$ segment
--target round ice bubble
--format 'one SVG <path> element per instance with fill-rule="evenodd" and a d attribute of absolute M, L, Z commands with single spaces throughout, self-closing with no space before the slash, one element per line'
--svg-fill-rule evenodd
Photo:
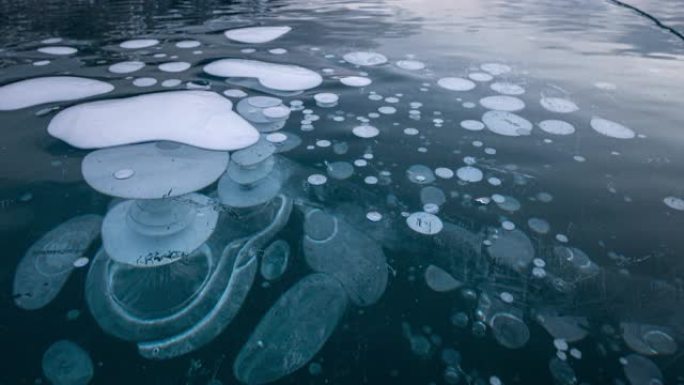
<path fill-rule="evenodd" d="M 52 385 L 87 385 L 92 379 L 94 372 L 93 363 L 88 353 L 75 343 L 67 340 L 60 340 L 51 345 L 44 354 L 42 360 L 42 369 L 45 376 Z"/>

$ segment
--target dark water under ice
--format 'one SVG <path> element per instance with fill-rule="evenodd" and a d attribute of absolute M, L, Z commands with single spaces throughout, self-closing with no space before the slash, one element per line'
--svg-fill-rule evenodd
<path fill-rule="evenodd" d="M 106 214 L 112 198 L 94 191 L 82 178 L 81 161 L 91 150 L 79 150 L 47 134 L 46 127 L 58 110 L 44 112 L 45 107 L 64 108 L 82 103 L 81 99 L 0 112 L 0 237 L 4 253 L 0 263 L 0 340 L 4 350 L 0 364 L 0 385 L 49 383 L 41 364 L 45 351 L 57 340 L 70 339 L 86 351 L 94 363 L 91 384 L 208 385 L 238 383 L 233 364 L 260 321 L 282 295 L 311 273 L 311 260 L 305 258 L 306 210 L 325 209 L 350 226 L 343 243 L 327 247 L 332 256 L 353 262 L 331 261 L 324 281 L 340 272 L 365 276 L 373 266 L 357 265 L 358 255 L 384 253 L 388 271 L 386 288 L 374 305 L 359 307 L 353 296 L 341 298 L 345 283 L 296 298 L 288 306 L 312 313 L 307 324 L 303 314 L 282 317 L 279 339 L 288 336 L 287 329 L 307 336 L 339 309 L 325 309 L 330 304 L 348 302 L 324 346 L 302 368 L 277 380 L 281 384 L 498 384 L 633 384 L 684 384 L 684 362 L 679 349 L 684 342 L 684 123 L 684 6 L 673 0 L 630 0 L 631 8 L 603 0 L 535 0 L 239 1 L 72 1 L 0 0 L 0 85 L 40 76 L 69 75 L 109 81 L 116 89 L 86 101 L 125 97 L 168 90 L 160 85 L 167 79 L 181 79 L 180 90 L 190 82 L 220 93 L 236 87 L 204 73 L 201 67 L 220 58 L 241 58 L 298 65 L 322 74 L 324 84 L 294 96 L 280 96 L 286 105 L 299 99 L 321 119 L 311 122 L 295 107 L 282 131 L 298 134 L 303 143 L 285 154 L 280 166 L 291 173 L 288 193 L 295 203 L 292 217 L 276 237 L 286 240 L 291 250 L 285 274 L 269 283 L 259 274 L 235 318 L 213 341 L 188 354 L 165 361 L 141 358 L 135 343 L 105 333 L 91 314 L 86 299 L 87 266 L 75 269 L 56 298 L 40 310 L 17 308 L 13 284 L 19 263 L 27 249 L 48 231 L 78 214 Z M 510 231 L 511 223 L 531 240 L 535 258 L 545 261 L 549 274 L 565 265 L 554 262 L 554 247 L 574 247 L 586 253 L 600 271 L 585 280 L 574 272 L 559 272 L 577 280 L 568 291 L 533 277 L 531 260 L 519 270 L 492 256 L 485 238 Z M 523 87 L 524 109 L 513 112 L 535 125 L 528 136 L 501 136 L 487 128 L 472 132 L 461 127 L 462 120 L 481 120 L 488 109 L 480 99 L 497 94 L 489 84 L 506 81 Z M 513 294 L 513 306 L 528 327 L 529 341 L 513 350 L 501 345 L 490 323 L 481 337 L 473 330 L 479 301 L 489 294 L 495 301 Z M 427 185 L 439 188 L 446 198 L 436 214 L 447 226 L 435 236 L 413 233 L 403 217 L 424 210 L 421 193 Z M 585 318 L 587 336 L 566 349 L 535 320 L 541 310 Z M 223 37 L 226 29 L 287 24 L 293 31 L 266 44 L 242 44 Z M 406 174 L 414 164 L 457 171 L 468 164 L 483 172 L 483 181 L 438 177 L 426 185 Z M 485 73 L 486 63 L 503 63 L 512 69 L 461 93 L 438 86 L 439 79 Z M 661 330 L 666 341 L 640 352 L 625 341 L 625 323 Z M 457 290 L 438 292 L 425 281 L 425 270 L 433 264 L 464 283 Z M 329 176 L 323 186 L 311 186 L 310 174 L 327 174 L 327 163 L 359 161 L 352 176 L 342 181 Z M 341 59 L 352 51 L 374 51 L 387 57 L 387 64 L 359 68 Z M 598 133 L 590 124 L 596 117 L 616 122 L 632 131 L 634 137 L 621 139 Z M 559 119 L 575 126 L 571 135 L 553 135 L 540 129 L 539 122 Z M 146 62 L 144 69 L 130 74 L 111 73 L 108 66 L 126 59 Z M 568 113 L 552 112 L 539 102 L 546 97 L 571 101 L 578 108 Z M 381 133 L 371 139 L 354 136 L 351 129 L 360 124 L 358 117 L 366 117 Z M 122 50 L 118 44 L 134 37 L 158 39 L 161 44 L 138 50 Z M 317 107 L 312 95 L 325 91 L 339 95 L 339 105 L 329 109 Z M 368 76 L 373 84 L 360 88 L 347 87 L 338 81 L 339 76 Z M 76 47 L 76 54 L 56 57 L 36 50 L 47 45 Z M 170 61 L 187 61 L 193 67 L 178 73 L 161 72 L 156 65 Z M 512 243 L 502 246 L 503 259 L 517 261 L 525 252 Z M 649 358 L 661 375 L 633 363 L 634 353 Z M 454 235 L 451 242 L 438 237 L 450 231 L 471 234 L 475 247 Z M 426 68 L 412 71 L 396 66 L 401 59 L 424 62 Z M 551 225 L 546 235 L 535 232 L 528 223 L 534 217 Z M 520 208 L 508 211 L 495 202 L 502 196 L 515 198 Z M 136 87 L 133 78 L 153 77 L 159 82 L 149 87 Z M 177 48 L 175 42 L 191 39 L 201 43 L 197 48 Z M 84 255 L 92 261 L 101 243 L 98 239 Z M 575 378 L 549 362 L 568 364 Z M 153 303 L 164 303 L 164 293 L 149 294 Z M 214 183 L 200 192 L 212 196 L 217 187 Z M 41 42 L 55 37 L 64 39 L 55 45 Z M 459 326 L 456 318 L 467 314 L 466 326 Z M 461 361 L 443 360 L 458 351 Z M 292 341 L 292 350 L 311 341 Z M 264 93 L 242 87 L 251 97 Z M 632 366 L 642 377 L 626 375 Z M 193 279 L 171 275 L 169 280 Z"/>

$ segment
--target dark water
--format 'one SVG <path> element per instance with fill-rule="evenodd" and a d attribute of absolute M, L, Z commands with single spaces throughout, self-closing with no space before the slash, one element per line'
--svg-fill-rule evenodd
<path fill-rule="evenodd" d="M 236 383 L 234 361 L 262 319 L 277 300 L 313 271 L 306 259 L 306 212 L 319 208 L 347 224 L 348 239 L 320 254 L 335 256 L 326 276 L 366 275 L 371 267 L 355 264 L 355 258 L 380 250 L 386 265 L 388 283 L 370 307 L 349 302 L 329 338 L 302 368 L 276 380 L 285 384 L 496 384 L 495 376 L 504 384 L 684 384 L 684 362 L 678 348 L 684 341 L 684 243 L 681 238 L 684 227 L 684 40 L 684 9 L 678 1 L 632 0 L 641 13 L 609 1 L 587 0 L 474 1 L 405 0 L 385 1 L 0 1 L 0 84 L 53 75 L 79 76 L 109 82 L 115 90 L 85 101 L 111 99 L 169 90 L 161 85 L 164 80 L 181 79 L 176 91 L 196 84 L 219 93 L 239 87 L 253 97 L 267 92 L 229 84 L 202 71 L 203 66 L 220 58 L 242 58 L 303 66 L 324 76 L 322 85 L 295 96 L 281 96 L 286 106 L 297 99 L 321 119 L 311 122 L 295 107 L 282 131 L 300 136 L 302 144 L 279 156 L 278 168 L 287 175 L 281 191 L 295 202 L 293 212 L 275 238 L 287 240 L 291 250 L 287 272 L 269 283 L 259 273 L 234 319 L 215 339 L 187 354 L 164 361 L 141 358 L 136 344 L 105 332 L 88 305 L 87 275 L 102 241 L 96 239 L 84 253 L 91 265 L 75 269 L 56 298 L 38 310 L 25 310 L 16 305 L 15 272 L 26 251 L 47 232 L 73 217 L 92 213 L 105 216 L 113 199 L 92 189 L 83 179 L 81 164 L 87 153 L 49 135 L 45 129 L 58 111 L 84 102 L 77 99 L 0 112 L 0 232 L 2 240 L 0 334 L 5 351 L 1 362 L 0 385 L 49 383 L 42 368 L 43 353 L 57 340 L 69 339 L 88 352 L 95 368 L 91 384 L 183 384 Z M 528 135 L 513 137 L 461 128 L 462 120 L 481 120 L 488 110 L 479 100 L 497 94 L 489 84 L 506 81 L 523 87 L 524 109 L 513 112 L 535 125 Z M 316 328 L 333 314 L 327 297 L 313 289 L 287 305 L 311 314 L 285 317 L 279 337 L 317 335 Z M 159 286 L 121 282 L 123 292 L 162 310 L 186 282 L 201 281 L 202 266 L 183 274 L 164 276 Z M 446 226 L 436 235 L 411 232 L 404 216 L 425 210 L 420 194 L 427 185 L 437 187 L 446 197 L 436 214 Z M 565 349 L 563 337 L 554 339 L 536 319 L 543 312 L 584 319 L 585 337 Z M 222 217 L 209 243 L 217 256 L 229 241 L 259 231 L 270 219 L 252 228 L 221 208 Z M 455 176 L 422 184 L 406 177 L 414 164 L 457 171 L 468 163 L 482 172 L 485 179 L 467 182 Z M 266 44 L 243 44 L 226 39 L 223 32 L 237 27 L 292 26 L 292 31 Z M 486 73 L 481 65 L 501 62 L 512 69 L 461 93 L 439 87 L 438 79 Z M 498 336 L 486 298 L 501 312 L 523 320 L 530 338 L 513 350 L 500 341 L 522 338 L 517 328 Z M 503 261 L 492 254 L 488 242 L 507 237 L 512 222 L 535 251 L 522 269 L 505 263 L 528 255 L 514 242 L 501 246 Z M 425 271 L 432 264 L 463 283 L 462 288 L 438 293 L 426 284 Z M 351 177 L 339 181 L 330 175 L 321 187 L 306 182 L 310 174 L 326 174 L 328 163 L 358 161 Z M 570 271 L 559 246 L 581 249 L 591 260 L 592 272 Z M 353 51 L 374 51 L 389 58 L 384 65 L 357 67 L 341 59 Z M 591 122 L 599 117 L 627 127 L 634 136 L 623 140 L 596 132 Z M 561 120 L 575 127 L 571 135 L 552 135 L 537 125 L 544 120 Z M 113 74 L 107 67 L 123 60 L 145 61 L 145 68 L 130 74 Z M 569 113 L 552 112 L 539 102 L 546 97 L 572 101 L 577 108 Z M 133 38 L 157 38 L 161 44 L 137 50 L 122 50 L 118 43 Z M 351 134 L 365 116 L 381 133 L 365 140 Z M 312 95 L 321 92 L 339 94 L 339 104 L 332 108 L 317 107 Z M 370 77 L 372 85 L 356 89 L 340 84 L 339 77 L 360 75 Z M 76 47 L 77 54 L 55 57 L 36 50 L 47 45 Z M 192 68 L 176 73 L 161 72 L 157 65 L 171 61 L 189 62 Z M 501 195 L 514 198 L 521 206 L 507 211 L 495 202 Z M 425 69 L 407 71 L 395 62 L 410 59 L 425 63 Z M 541 219 L 551 227 L 547 233 L 535 232 L 528 223 L 531 218 Z M 159 82 L 149 87 L 135 87 L 133 78 L 153 77 Z M 634 325 L 660 336 L 655 340 L 629 332 Z M 549 276 L 540 280 L 532 271 L 541 260 Z M 177 48 L 176 41 L 198 40 L 197 48 Z M 216 199 L 216 182 L 199 191 Z M 659 373 L 632 354 L 648 357 Z M 57 36 L 64 39 L 55 45 L 40 42 Z M 378 113 L 379 107 L 396 107 L 396 113 Z M 366 216 L 376 211 L 383 216 L 377 223 Z M 459 351 L 461 362 L 442 358 Z M 292 352 L 307 342 L 293 338 Z M 483 335 L 477 336 L 478 317 L 482 317 Z M 288 50 L 283 54 L 268 52 L 276 47 Z M 467 315 L 465 326 L 453 320 Z M 630 336 L 641 340 L 641 351 Z"/>

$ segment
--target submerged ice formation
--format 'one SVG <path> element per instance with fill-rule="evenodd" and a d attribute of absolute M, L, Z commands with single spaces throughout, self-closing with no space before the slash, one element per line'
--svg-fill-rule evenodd
<path fill-rule="evenodd" d="M 72 76 L 49 76 L 23 80 L 8 84 L 0 87 L 0 111 L 14 110 L 43 104 L 64 101 L 68 101 L 86 98 L 111 92 L 115 87 L 111 84 L 98 80 Z"/>
<path fill-rule="evenodd" d="M 48 127 L 49 134 L 75 147 L 88 149 L 115 146 L 157 140 L 173 141 L 211 150 L 234 150 L 246 147 L 256 142 L 259 138 L 258 131 L 231 109 L 233 103 L 218 94 L 206 91 L 171 91 L 86 103 L 65 109 L 54 117 Z"/>
<path fill-rule="evenodd" d="M 221 59 L 205 65 L 203 69 L 207 74 L 220 77 L 235 78 L 256 78 L 262 86 L 273 90 L 282 91 L 301 91 L 310 89 L 319 86 L 323 80 L 320 74 L 300 66 L 272 63 L 254 60 L 236 59 Z"/>
<path fill-rule="evenodd" d="M 248 27 L 228 30 L 224 32 L 225 37 L 236 42 L 254 44 L 261 44 L 270 42 L 277 39 L 291 31 L 293 29 L 288 26 L 263 26 L 261 27 Z"/>
<path fill-rule="evenodd" d="M 18 265 L 14 278 L 13 289 L 14 300 L 17 306 L 24 309 L 31 310 L 42 308 L 52 301 L 58 294 L 66 282 L 74 268 L 74 262 L 83 256 L 93 241 L 99 236 L 102 217 L 90 214 L 73 218 L 61 224 L 44 235 L 30 247 Z"/>
<path fill-rule="evenodd" d="M 429 288 L 437 292 L 448 292 L 456 289 L 462 286 L 462 282 L 457 280 L 453 276 L 443 269 L 434 265 L 430 265 L 425 269 L 424 276 L 425 280 Z"/>
<path fill-rule="evenodd" d="M 67 340 L 60 340 L 51 345 L 44 354 L 42 360 L 42 369 L 45 376 L 52 385 L 87 385 L 91 380 L 93 376 L 94 370 L 92 361 L 88 353 L 75 343 Z"/>
<path fill-rule="evenodd" d="M 283 294 L 262 319 L 237 356 L 233 368 L 235 376 L 240 382 L 251 385 L 259 385 L 277 380 L 295 371 L 305 365 L 323 346 L 335 329 L 347 306 L 347 296 L 341 284 L 333 277 L 320 273 L 307 276 Z"/>
<path fill-rule="evenodd" d="M 340 281 L 354 304 L 361 306 L 367 306 L 377 302 L 385 291 L 388 279 L 388 273 L 386 265 L 386 258 L 380 245 L 342 219 L 318 209 L 314 209 L 306 214 L 304 226 L 305 237 L 303 243 L 303 250 L 308 265 L 315 271 L 328 274 Z"/>
<path fill-rule="evenodd" d="M 489 130 L 497 134 L 505 136 L 519 136 L 530 135 L 533 128 L 532 123 L 518 115 L 510 112 L 493 110 L 483 114 L 482 120 Z"/>

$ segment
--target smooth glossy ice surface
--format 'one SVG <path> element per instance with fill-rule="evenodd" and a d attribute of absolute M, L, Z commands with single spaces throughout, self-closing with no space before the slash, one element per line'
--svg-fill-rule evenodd
<path fill-rule="evenodd" d="M 0 87 L 0 111 L 7 111 L 25 108 L 47 103 L 59 102 L 76 100 L 108 93 L 115 89 L 112 84 L 100 80 L 71 76 L 48 76 L 23 80 L 5 85 Z"/>
<path fill-rule="evenodd" d="M 295 371 L 305 365 L 323 346 L 335 329 L 347 307 L 347 296 L 339 281 L 325 274 L 313 274 L 305 277 L 282 295 L 261 320 L 239 353 L 233 366 L 234 374 L 240 382 L 251 385 L 259 385 L 277 380 Z"/>
<path fill-rule="evenodd" d="M 75 147 L 89 149 L 106 147 L 158 140 L 173 141 L 211 150 L 234 150 L 246 147 L 256 142 L 259 138 L 258 133 L 251 125 L 230 109 L 233 103 L 216 93 L 204 91 L 173 91 L 86 103 L 65 109 L 59 113 L 50 121 L 48 132 L 53 136 Z"/>
<path fill-rule="evenodd" d="M 84 255 L 90 246 L 100 234 L 100 227 L 102 223 L 102 216 L 90 214 L 70 219 L 46 233 L 28 249 L 19 263 L 15 273 L 12 292 L 15 304 L 23 309 L 30 310 L 39 309 L 47 305 L 58 295 L 74 268 L 74 262 Z"/>

